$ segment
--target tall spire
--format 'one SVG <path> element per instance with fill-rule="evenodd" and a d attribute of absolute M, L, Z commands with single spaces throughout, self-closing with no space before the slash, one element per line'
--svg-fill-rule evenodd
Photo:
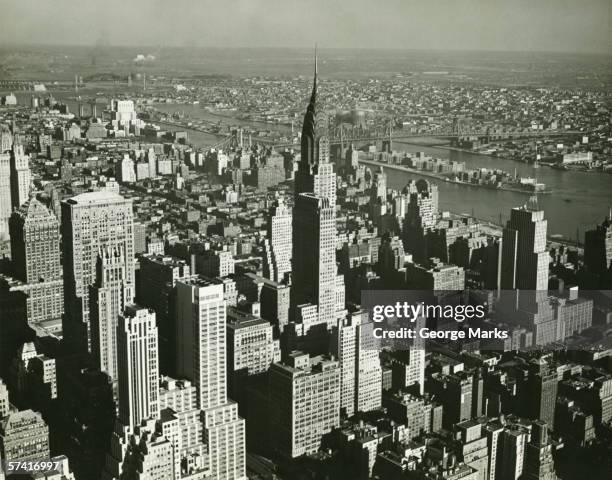
<path fill-rule="evenodd" d="M 314 70 L 313 87 L 310 102 L 310 104 L 314 107 L 316 102 L 317 92 L 318 70 L 317 46 L 315 42 L 314 57 Z"/>

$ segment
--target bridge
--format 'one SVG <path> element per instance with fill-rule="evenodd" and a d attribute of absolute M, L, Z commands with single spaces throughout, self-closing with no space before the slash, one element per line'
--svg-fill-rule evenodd
<path fill-rule="evenodd" d="M 433 138 L 448 140 L 466 138 L 486 138 L 490 141 L 498 141 L 516 139 L 533 139 L 551 137 L 562 137 L 574 135 L 586 135 L 590 132 L 576 130 L 556 129 L 549 129 L 543 130 L 537 129 L 507 130 L 502 131 L 489 128 L 475 129 L 462 128 L 460 123 L 454 121 L 451 128 L 416 132 L 400 130 L 393 130 L 391 125 L 371 129 L 358 126 L 351 126 L 341 125 L 328 127 L 329 144 L 334 145 L 348 145 L 352 143 L 358 144 L 380 142 L 387 143 L 391 151 L 393 141 L 408 141 L 412 139 Z M 162 120 L 156 119 L 155 122 L 176 127 L 222 137 L 224 136 L 218 129 L 207 127 L 182 120 Z M 252 142 L 278 148 L 284 148 L 297 147 L 299 143 L 286 142 L 286 138 L 257 136 L 252 138 Z M 218 148 L 225 148 L 229 146 L 238 146 L 244 130 L 240 129 L 234 129 L 223 137 L 213 147 Z"/>
<path fill-rule="evenodd" d="M 365 131 L 361 134 L 347 136 L 335 134 L 337 132 L 330 132 L 329 141 L 330 145 L 347 145 L 353 143 L 363 143 L 388 142 L 392 146 L 393 141 L 398 141 L 425 138 L 451 139 L 470 138 L 485 138 L 496 141 L 516 139 L 528 139 L 554 137 L 563 137 L 571 135 L 586 135 L 588 132 L 574 130 L 560 130 L 529 130 L 519 131 L 497 132 L 478 130 L 472 130 L 459 132 L 445 131 L 413 132 L 399 132 L 390 134 L 386 133 Z M 292 143 L 284 143 L 270 139 L 257 137 L 254 141 L 279 148 L 295 147 L 298 144 Z"/>

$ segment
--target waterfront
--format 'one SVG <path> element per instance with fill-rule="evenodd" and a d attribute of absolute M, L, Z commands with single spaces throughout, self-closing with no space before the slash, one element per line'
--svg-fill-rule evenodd
<path fill-rule="evenodd" d="M 584 232 L 602 221 L 608 212 L 608 206 L 612 205 L 612 175 L 564 171 L 543 167 L 535 169 L 529 164 L 483 155 L 445 149 L 394 142 L 394 149 L 415 152 L 422 151 L 434 157 L 449 158 L 454 161 L 465 162 L 467 168 L 496 168 L 512 171 L 516 168 L 517 174 L 524 176 L 534 176 L 552 190 L 552 194 L 538 196 L 538 202 L 548 219 L 548 235 L 561 235 L 565 238 L 575 240 L 577 231 L 582 243 Z M 511 208 L 525 204 L 529 197 L 523 193 L 473 188 L 427 178 L 439 186 L 439 196 L 440 208 L 458 213 L 466 213 L 498 223 L 501 215 L 502 223 L 508 219 Z M 421 178 L 419 175 L 405 172 L 395 172 L 388 177 L 388 188 L 401 189 L 410 179 Z"/>

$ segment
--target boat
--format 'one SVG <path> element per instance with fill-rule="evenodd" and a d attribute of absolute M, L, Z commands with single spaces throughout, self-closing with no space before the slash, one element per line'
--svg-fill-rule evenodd
<path fill-rule="evenodd" d="M 568 198 L 564 198 L 563 201 L 567 203 L 571 203 L 572 201 L 572 200 Z"/>

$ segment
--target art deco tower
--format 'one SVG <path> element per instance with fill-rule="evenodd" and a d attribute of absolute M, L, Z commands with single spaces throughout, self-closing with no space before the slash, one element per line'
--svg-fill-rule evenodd
<path fill-rule="evenodd" d="M 134 242 L 132 202 L 115 193 L 106 191 L 84 193 L 62 202 L 62 223 L 61 227 L 64 258 L 63 257 L 65 312 L 63 323 L 64 337 L 69 345 L 77 351 L 91 351 L 91 341 L 89 287 L 96 282 L 98 252 L 103 249 L 120 249 L 125 258 L 125 284 L 134 286 Z"/>
<path fill-rule="evenodd" d="M 311 96 L 304 119 L 301 140 L 301 158 L 295 178 L 295 199 L 302 193 L 313 193 L 318 196 L 329 198 L 331 208 L 335 208 L 336 200 L 336 179 L 330 159 L 330 147 L 327 132 L 327 120 L 317 106 L 318 93 L 317 89 L 318 73 L 316 48 L 315 50 L 315 68 L 313 86 Z"/>
<path fill-rule="evenodd" d="M 326 134 L 326 125 L 322 126 L 322 119 L 317 117 L 317 62 L 315 53 L 315 69 L 313 90 L 305 116 L 302 134 L 301 157 L 295 181 L 295 200 L 292 226 L 293 246 L 292 263 L 294 279 L 291 300 L 294 308 L 299 305 L 308 304 L 316 305 L 318 309 L 317 324 L 326 323 L 330 329 L 335 324 L 337 309 L 336 293 L 343 279 L 338 283 L 335 259 L 336 228 L 335 221 L 336 183 L 332 166 L 329 162 L 329 140 Z"/>

